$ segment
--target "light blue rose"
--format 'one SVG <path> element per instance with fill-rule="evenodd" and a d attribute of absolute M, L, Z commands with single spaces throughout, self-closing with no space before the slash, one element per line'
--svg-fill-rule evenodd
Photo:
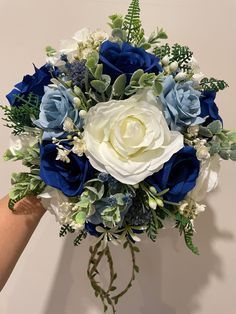
<path fill-rule="evenodd" d="M 43 137 L 44 140 L 50 139 L 53 137 L 59 138 L 60 137 L 65 136 L 65 132 L 63 129 L 63 123 L 68 116 L 73 122 L 76 127 L 79 127 L 80 122 L 78 109 L 73 105 L 73 97 L 70 92 L 70 91 L 63 87 L 64 86 L 60 86 L 56 88 L 45 87 L 45 93 L 42 99 L 40 107 L 40 112 L 39 119 L 34 121 L 35 125 L 44 130 Z"/>
<path fill-rule="evenodd" d="M 206 120 L 204 118 L 200 117 L 201 111 L 200 97 L 201 93 L 193 88 L 192 85 L 193 83 L 190 81 L 186 82 L 182 82 L 176 83 L 172 76 L 168 76 L 164 81 L 164 88 L 163 92 L 160 96 L 159 99 L 163 107 L 164 114 L 168 124 L 171 130 L 182 131 L 187 126 L 201 124 Z"/>

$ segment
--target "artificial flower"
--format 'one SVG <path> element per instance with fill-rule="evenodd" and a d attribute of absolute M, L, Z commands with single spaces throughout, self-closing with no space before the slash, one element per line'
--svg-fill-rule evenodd
<path fill-rule="evenodd" d="M 100 61 L 103 65 L 104 73 L 110 76 L 113 81 L 121 74 L 126 74 L 127 78 L 130 79 L 132 75 L 136 70 L 141 69 L 147 73 L 153 73 L 158 74 L 163 71 L 159 63 L 160 60 L 152 54 L 147 52 L 143 49 L 134 47 L 128 43 L 124 43 L 120 44 L 109 41 L 105 41 L 101 46 L 99 53 L 100 57 Z"/>
<path fill-rule="evenodd" d="M 57 154 L 58 156 L 57 146 L 49 142 L 44 142 L 40 147 L 40 175 L 42 179 L 46 184 L 50 186 L 58 189 L 63 192 L 67 196 L 79 196 L 82 192 L 84 187 L 84 183 L 91 178 L 93 174 L 93 170 L 88 160 L 85 156 L 80 157 L 70 152 L 69 156 L 70 162 L 67 163 L 60 160 L 56 160 Z M 65 148 L 69 149 L 68 145 L 64 144 Z"/>
<path fill-rule="evenodd" d="M 58 86 L 57 88 L 52 88 L 46 87 L 45 92 L 40 106 L 40 110 L 39 119 L 34 121 L 34 124 L 38 127 L 44 130 L 43 137 L 45 139 L 50 139 L 54 137 L 62 137 L 65 133 L 65 127 L 70 118 L 70 122 L 76 127 L 79 127 L 80 120 L 78 107 L 77 109 L 73 103 L 73 97 L 70 91 L 66 89 L 62 86 Z"/>
<path fill-rule="evenodd" d="M 195 187 L 197 178 L 198 178 L 200 167 L 200 163 L 196 156 L 196 150 L 192 147 L 185 146 L 178 152 L 172 156 L 170 160 L 165 163 L 163 167 L 159 172 L 155 173 L 150 177 L 146 181 L 150 184 L 155 187 L 158 192 L 160 192 L 166 189 L 169 189 L 167 193 L 164 196 L 165 199 L 172 202 L 178 202 L 184 199 L 188 192 L 192 190 Z"/>
<path fill-rule="evenodd" d="M 140 182 L 147 177 L 161 169 L 166 162 L 179 150 L 183 147 L 183 136 L 178 132 L 170 131 L 163 115 L 151 90 L 145 89 L 139 93 L 125 100 L 104 102 L 98 104 L 90 109 L 85 120 L 84 131 L 84 139 L 86 146 L 86 154 L 93 167 L 101 172 L 107 172 L 121 182 L 127 184 L 135 184 Z"/>
<path fill-rule="evenodd" d="M 171 129 L 174 130 L 183 131 L 185 127 L 192 125 L 200 124 L 204 122 L 204 118 L 200 117 L 201 111 L 201 107 L 199 98 L 201 93 L 192 87 L 192 82 L 182 82 L 176 83 L 172 76 L 167 76 L 164 82 L 164 90 L 158 99 L 161 104 L 162 104 L 166 120 Z"/>

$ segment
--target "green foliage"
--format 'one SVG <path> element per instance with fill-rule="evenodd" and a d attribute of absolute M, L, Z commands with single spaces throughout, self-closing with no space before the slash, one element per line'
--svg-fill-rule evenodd
<path fill-rule="evenodd" d="M 115 282 L 117 278 L 117 273 L 115 272 L 113 260 L 111 252 L 108 245 L 104 248 L 102 248 L 102 241 L 100 240 L 95 246 L 91 246 L 90 249 L 91 256 L 89 262 L 87 272 L 91 285 L 94 290 L 95 296 L 100 298 L 105 312 L 110 308 L 113 314 L 117 312 L 115 306 L 118 302 L 121 297 L 128 292 L 128 290 L 132 287 L 132 283 L 135 279 L 136 273 L 140 272 L 139 271 L 139 267 L 136 263 L 136 253 L 140 251 L 137 246 L 136 246 L 130 241 L 124 242 L 124 249 L 129 248 L 132 260 L 132 268 L 131 277 L 126 287 L 119 293 L 115 294 L 117 287 L 115 286 Z M 98 277 L 100 274 L 98 268 L 104 258 L 106 258 L 109 267 L 110 279 L 106 289 L 99 283 Z"/>
<path fill-rule="evenodd" d="M 35 168 L 34 172 L 30 173 L 13 173 L 12 176 L 12 187 L 9 193 L 9 199 L 10 197 L 9 204 L 8 204 L 10 209 L 14 211 L 14 205 L 19 201 L 25 197 L 31 195 L 37 195 L 41 193 L 45 188 L 46 186 L 44 182 L 41 179 L 39 175 L 39 170 Z"/>
<path fill-rule="evenodd" d="M 164 28 L 159 29 L 158 27 L 157 30 L 155 32 L 151 33 L 151 34 L 148 39 L 148 43 L 151 45 L 155 44 L 159 44 L 160 42 L 160 40 L 167 39 L 168 37 L 166 33 L 163 29 Z"/>
<path fill-rule="evenodd" d="M 212 91 L 219 92 L 217 91 L 223 90 L 229 86 L 224 80 L 220 80 L 213 78 L 203 78 L 200 83 L 201 88 L 205 91 Z"/>
<path fill-rule="evenodd" d="M 24 96 L 16 95 L 15 97 L 18 102 L 21 102 L 19 106 L 0 106 L 4 111 L 5 116 L 6 117 L 2 119 L 7 122 L 6 126 L 10 128 L 11 128 L 13 135 L 17 135 L 25 131 L 25 127 L 33 127 L 32 119 L 37 119 L 39 115 L 39 111 L 40 101 L 38 96 L 32 93 L 31 92 L 28 96 Z"/>
<path fill-rule="evenodd" d="M 112 14 L 114 15 L 109 16 L 109 18 L 111 21 L 111 22 L 107 24 L 113 29 L 122 29 L 123 23 L 123 18 L 122 16 L 117 14 Z"/>
<path fill-rule="evenodd" d="M 172 47 L 168 44 L 163 45 L 154 49 L 154 53 L 157 57 L 161 59 L 165 57 L 165 56 L 169 56 L 170 60 L 170 62 L 174 62 L 174 61 L 178 62 L 179 69 L 180 69 L 187 72 L 191 71 L 191 65 L 190 67 L 189 62 L 193 56 L 193 52 L 188 48 L 190 47 L 180 45 L 180 44 L 175 43 Z"/>
<path fill-rule="evenodd" d="M 61 226 L 61 228 L 59 234 L 60 237 L 64 237 L 65 236 L 69 233 L 74 233 L 75 230 L 69 225 L 68 224 L 66 225 Z"/>
<path fill-rule="evenodd" d="M 199 255 L 199 251 L 197 247 L 194 245 L 192 240 L 193 238 L 194 232 L 193 225 L 190 219 L 186 217 L 178 212 L 176 214 L 176 228 L 178 228 L 181 236 L 183 233 L 186 245 L 194 254 Z"/>
<path fill-rule="evenodd" d="M 153 73 L 145 73 L 142 69 L 138 69 L 140 70 L 135 71 L 132 76 L 130 82 L 128 86 L 126 86 L 124 93 L 125 95 L 130 96 L 135 93 L 140 89 L 142 89 L 146 87 L 150 87 L 154 90 L 153 91 L 156 96 L 160 95 L 163 89 L 162 82 L 162 74 L 156 75 Z"/>
<path fill-rule="evenodd" d="M 191 70 L 191 66 L 188 65 L 188 64 L 191 59 L 193 55 L 193 53 L 194 52 L 190 51 L 189 47 L 185 46 L 182 46 L 178 44 L 176 44 L 172 46 L 171 55 L 170 61 L 172 62 L 177 61 L 179 65 L 179 68 L 185 71 L 187 71 Z"/>
<path fill-rule="evenodd" d="M 169 44 L 166 43 L 166 44 L 159 47 L 156 47 L 153 52 L 156 56 L 160 59 L 164 58 L 166 56 L 170 56 L 171 52 L 171 48 Z"/>
<path fill-rule="evenodd" d="M 84 239 L 86 239 L 87 235 L 88 235 L 87 232 L 88 231 L 83 230 L 81 231 L 80 231 L 79 235 L 75 238 L 74 242 L 74 246 L 79 246 Z"/>
<path fill-rule="evenodd" d="M 56 55 L 57 52 L 53 47 L 49 46 L 48 46 L 44 49 L 46 50 L 46 54 L 48 57 L 52 57 Z"/>
<path fill-rule="evenodd" d="M 226 160 L 230 159 L 234 161 L 236 160 L 236 132 L 229 130 L 224 130 L 221 121 L 217 120 L 216 120 L 212 122 L 207 126 L 200 126 L 199 131 L 199 135 L 204 138 L 207 138 L 207 142 L 206 146 L 209 147 L 209 151 L 211 155 L 212 156 L 216 154 L 219 154 L 222 159 Z"/>
<path fill-rule="evenodd" d="M 123 28 L 127 33 L 127 42 L 134 43 L 136 43 L 140 41 L 140 40 L 144 35 L 144 30 L 143 32 L 140 16 L 140 11 L 139 0 L 132 0 L 132 1 L 128 9 L 128 13 L 127 14 L 124 18 L 123 24 Z"/>

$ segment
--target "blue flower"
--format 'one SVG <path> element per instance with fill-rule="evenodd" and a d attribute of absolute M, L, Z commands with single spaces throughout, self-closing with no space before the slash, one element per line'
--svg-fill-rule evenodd
<path fill-rule="evenodd" d="M 51 83 L 50 82 L 50 81 L 52 77 L 48 69 L 48 65 L 45 65 L 38 69 L 34 66 L 35 72 L 33 75 L 26 75 L 20 83 L 16 84 L 14 89 L 6 96 L 10 104 L 13 105 L 17 106 L 21 105 L 21 101 L 15 98 L 15 94 L 16 95 L 27 97 L 30 93 L 33 93 L 37 95 L 41 99 L 44 93 L 44 87 Z"/>
<path fill-rule="evenodd" d="M 163 106 L 164 114 L 168 124 L 171 130 L 183 131 L 186 126 L 194 125 L 203 123 L 205 120 L 204 118 L 200 117 L 201 111 L 200 97 L 201 93 L 192 87 L 192 81 L 176 83 L 172 76 L 168 76 L 164 82 L 164 89 L 162 93 L 159 98 Z"/>
<path fill-rule="evenodd" d="M 57 147 L 53 144 L 48 142 L 44 142 L 40 147 L 40 176 L 44 182 L 48 185 L 58 189 L 62 191 L 66 196 L 70 197 L 79 196 L 83 192 L 84 184 L 85 182 L 93 177 L 93 169 L 88 160 L 85 156 L 79 157 L 72 153 L 69 154 L 70 162 L 68 163 L 56 160 L 57 154 Z M 68 144 L 64 144 L 66 148 L 69 148 Z"/>
<path fill-rule="evenodd" d="M 200 116 L 204 118 L 208 117 L 207 118 L 205 122 L 207 124 L 208 124 L 215 120 L 220 120 L 223 124 L 223 121 L 219 114 L 219 110 L 215 102 L 216 94 L 216 92 L 214 91 L 204 91 L 201 96 L 200 98 L 201 106 L 201 112 Z"/>
<path fill-rule="evenodd" d="M 185 146 L 187 147 L 182 148 L 178 153 L 174 154 L 170 160 L 164 164 L 163 168 L 158 172 L 147 178 L 146 181 L 150 184 L 155 187 L 158 192 L 162 191 L 168 188 L 169 190 L 164 196 L 165 199 L 172 202 L 178 202 L 184 199 L 188 192 L 192 190 L 196 186 L 196 181 L 199 175 L 200 163 L 196 156 L 196 150 L 192 147 Z"/>
<path fill-rule="evenodd" d="M 120 74 L 126 74 L 128 81 L 134 72 L 139 69 L 143 69 L 144 72 L 157 74 L 163 71 L 159 63 L 159 59 L 155 56 L 147 52 L 143 49 L 134 47 L 126 42 L 122 44 L 114 43 L 109 41 L 105 41 L 101 46 L 100 51 L 100 61 L 103 65 L 103 69 L 104 73 L 110 76 L 113 82 Z"/>
<path fill-rule="evenodd" d="M 63 129 L 63 124 L 66 118 L 70 118 L 73 122 L 75 126 L 79 127 L 80 120 L 79 117 L 79 113 L 78 109 L 74 107 L 73 102 L 73 97 L 68 90 L 66 90 L 63 86 L 59 86 L 59 87 L 55 89 L 53 88 L 45 87 L 45 93 L 41 101 L 39 119 L 34 121 L 35 125 L 44 130 L 43 139 L 49 139 L 53 137 L 61 137 L 66 133 Z"/>

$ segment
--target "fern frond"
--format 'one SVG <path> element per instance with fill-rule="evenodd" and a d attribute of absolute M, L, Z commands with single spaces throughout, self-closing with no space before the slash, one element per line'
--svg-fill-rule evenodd
<path fill-rule="evenodd" d="M 140 16 L 140 9 L 139 0 L 132 0 L 132 1 L 128 9 L 128 13 L 127 14 L 124 18 L 123 25 L 123 30 L 127 31 L 127 42 L 138 42 L 143 35 L 145 33 L 143 33 L 141 21 Z"/>

